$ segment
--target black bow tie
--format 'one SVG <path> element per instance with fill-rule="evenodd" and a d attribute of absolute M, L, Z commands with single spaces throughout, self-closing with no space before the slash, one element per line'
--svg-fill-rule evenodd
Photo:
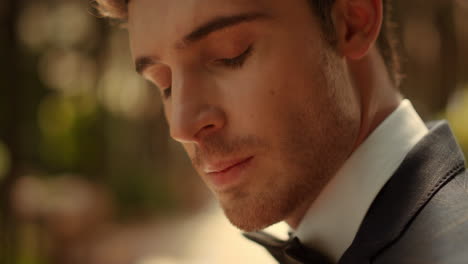
<path fill-rule="evenodd" d="M 265 248 L 280 264 L 331 264 L 331 261 L 326 257 L 320 253 L 315 250 L 306 247 L 302 245 L 297 237 L 292 237 L 286 241 L 281 240 L 265 232 L 260 231 L 258 232 L 242 233 L 245 237 L 259 244 Z"/>

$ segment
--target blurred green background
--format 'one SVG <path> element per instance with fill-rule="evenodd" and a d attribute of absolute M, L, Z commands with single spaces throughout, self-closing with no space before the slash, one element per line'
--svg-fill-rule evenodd
<path fill-rule="evenodd" d="M 144 257 L 150 252 L 155 255 L 164 252 L 172 257 L 182 255 L 177 239 L 166 241 L 185 225 L 184 219 L 193 219 L 211 203 L 211 197 L 191 168 L 181 148 L 169 138 L 157 91 L 146 84 L 134 71 L 129 54 L 126 31 L 114 24 L 94 16 L 89 1 L 67 0 L 1 0 L 0 6 L 0 263 L 36 264 L 103 263 L 109 264 L 128 263 L 149 263 Z M 468 154 L 468 0 L 395 0 L 395 16 L 399 25 L 405 77 L 402 89 L 425 120 L 447 118 L 464 150 Z M 181 263 L 172 259 L 157 259 L 150 263 Z"/>

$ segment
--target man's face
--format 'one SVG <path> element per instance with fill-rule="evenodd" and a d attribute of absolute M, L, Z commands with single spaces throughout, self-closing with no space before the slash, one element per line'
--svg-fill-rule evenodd
<path fill-rule="evenodd" d="M 260 229 L 280 221 L 298 218 L 316 197 L 322 188 L 351 153 L 359 129 L 360 111 L 354 90 L 350 87 L 343 61 L 322 38 L 319 24 L 305 0 L 131 0 L 129 6 L 129 29 L 132 52 L 140 72 L 161 90 L 167 119 L 172 137 L 182 143 L 198 173 L 216 196 L 230 221 L 241 229 L 249 231 Z"/>

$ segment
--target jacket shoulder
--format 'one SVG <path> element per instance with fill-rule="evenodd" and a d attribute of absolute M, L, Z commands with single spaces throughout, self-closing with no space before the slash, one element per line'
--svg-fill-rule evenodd
<path fill-rule="evenodd" d="M 428 202 L 411 222 L 408 223 L 399 239 L 391 244 L 381 251 L 374 260 L 373 263 L 381 264 L 398 263 L 403 264 L 408 263 L 419 263 L 450 264 L 467 263 L 468 257 L 468 172 L 463 170 L 436 192 Z"/>

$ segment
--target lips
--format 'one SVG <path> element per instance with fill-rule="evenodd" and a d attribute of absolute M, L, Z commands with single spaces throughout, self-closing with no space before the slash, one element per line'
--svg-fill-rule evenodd
<path fill-rule="evenodd" d="M 207 164 L 204 170 L 205 174 L 207 174 L 209 178 L 216 187 L 221 190 L 228 188 L 232 186 L 236 183 L 240 181 L 241 177 L 244 173 L 243 173 L 251 162 L 253 156 L 243 158 L 230 160 Z"/>
<path fill-rule="evenodd" d="M 207 164 L 206 169 L 204 170 L 206 174 L 213 173 L 219 173 L 224 172 L 237 165 L 252 157 L 248 157 L 246 158 L 238 159 L 234 160 L 218 162 L 217 163 Z"/>

